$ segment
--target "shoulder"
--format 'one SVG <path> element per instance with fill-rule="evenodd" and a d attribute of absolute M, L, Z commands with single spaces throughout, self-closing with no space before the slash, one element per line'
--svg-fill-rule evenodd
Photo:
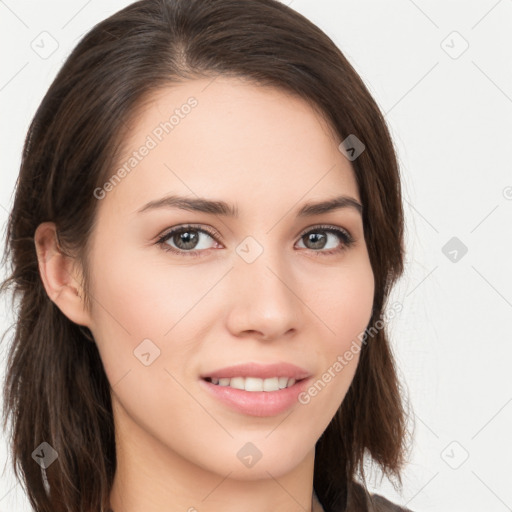
<path fill-rule="evenodd" d="M 348 498 L 346 512 L 357 512 L 361 511 L 368 512 L 414 512 L 409 509 L 396 504 L 390 501 L 386 498 L 380 495 L 368 491 L 360 484 L 354 481 L 348 494 Z"/>
<path fill-rule="evenodd" d="M 369 510 L 375 510 L 375 512 L 413 512 L 408 508 L 403 507 L 392 502 L 380 495 L 371 493 L 370 495 L 370 499 L 373 503 L 373 508 L 369 508 Z"/>

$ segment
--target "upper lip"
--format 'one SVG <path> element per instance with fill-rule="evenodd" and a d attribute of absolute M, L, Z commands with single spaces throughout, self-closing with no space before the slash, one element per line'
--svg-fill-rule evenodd
<path fill-rule="evenodd" d="M 249 363 L 244 363 L 218 369 L 200 375 L 201 378 L 223 378 L 246 377 L 254 377 L 262 379 L 276 377 L 284 377 L 293 378 L 297 381 L 311 376 L 310 372 L 305 369 L 290 363 L 280 362 L 282 363 L 263 364 L 251 362 Z"/>

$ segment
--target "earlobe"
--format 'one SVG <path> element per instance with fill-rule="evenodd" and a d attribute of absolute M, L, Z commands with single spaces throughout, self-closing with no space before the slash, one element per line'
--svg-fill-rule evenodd
<path fill-rule="evenodd" d="M 90 316 L 85 308 L 82 296 L 81 285 L 74 276 L 75 272 L 76 260 L 64 253 L 59 245 L 55 223 L 51 222 L 44 222 L 37 227 L 34 237 L 34 241 L 37 254 L 40 277 L 50 299 L 57 305 L 64 315 L 76 324 L 91 327 Z"/>

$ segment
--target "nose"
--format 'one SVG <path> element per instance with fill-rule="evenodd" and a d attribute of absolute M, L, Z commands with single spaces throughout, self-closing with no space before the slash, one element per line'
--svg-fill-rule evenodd
<path fill-rule="evenodd" d="M 290 336 L 301 329 L 305 316 L 303 299 L 298 295 L 296 278 L 292 267 L 284 261 L 284 255 L 273 253 L 265 249 L 262 254 L 250 264 L 242 258 L 237 259 L 234 267 L 229 276 L 230 295 L 232 299 L 231 306 L 227 319 L 227 327 L 234 336 L 241 337 L 254 337 L 264 340 L 274 340 L 286 335 Z"/>

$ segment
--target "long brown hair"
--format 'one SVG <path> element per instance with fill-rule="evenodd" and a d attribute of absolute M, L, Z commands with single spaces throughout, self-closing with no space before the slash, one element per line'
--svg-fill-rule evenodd
<path fill-rule="evenodd" d="M 47 296 L 40 276 L 33 235 L 40 222 L 55 222 L 62 250 L 78 259 L 84 270 L 84 293 L 87 302 L 87 244 L 93 228 L 98 204 L 93 192 L 108 180 L 134 114 L 152 93 L 176 81 L 222 75 L 243 77 L 262 86 L 270 85 L 300 96 L 321 111 L 342 141 L 353 133 L 366 147 L 352 163 L 363 206 L 364 234 L 375 279 L 373 310 L 368 329 L 382 320 L 389 292 L 403 270 L 403 217 L 399 171 L 395 151 L 383 116 L 360 77 L 331 39 L 309 20 L 276 0 L 142 0 L 128 6 L 95 26 L 71 53 L 41 102 L 26 136 L 14 203 L 7 226 L 4 262 L 10 261 L 9 275 L 0 290 L 13 289 L 17 313 L 4 388 L 4 429 L 11 418 L 11 442 L 15 478 L 23 478 L 31 504 L 37 512 L 92 511 L 107 509 L 116 465 L 115 441 L 110 389 L 96 345 L 90 342 L 90 331 L 71 322 Z M 357 474 L 365 481 L 364 462 L 366 451 L 387 476 L 400 482 L 408 445 L 407 416 L 385 325 L 361 346 L 360 360 L 354 379 L 338 411 L 316 445 L 314 488 L 325 509 L 341 508 Z M 58 452 L 58 460 L 43 472 L 31 454 L 44 440 Z"/>

